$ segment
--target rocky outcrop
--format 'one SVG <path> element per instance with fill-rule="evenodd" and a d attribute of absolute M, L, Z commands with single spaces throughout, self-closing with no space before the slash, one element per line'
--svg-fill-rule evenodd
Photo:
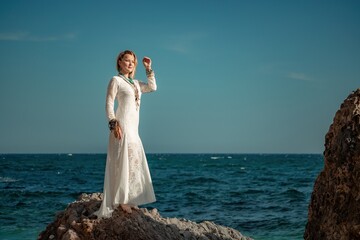
<path fill-rule="evenodd" d="M 360 88 L 348 96 L 337 112 L 325 138 L 325 149 L 324 153 L 325 165 L 323 170 L 318 177 L 315 183 L 309 207 L 308 217 L 308 221 L 304 235 L 304 239 L 318 239 L 337 240 L 360 239 Z"/>
<path fill-rule="evenodd" d="M 65 240 L 135 240 L 166 240 L 185 239 L 218 240 L 222 239 L 231 240 L 251 240 L 251 238 L 245 237 L 239 232 L 233 229 L 215 224 L 212 222 L 206 221 L 199 223 L 192 222 L 186 219 L 168 218 L 162 218 L 156 209 L 149 211 L 146 208 L 135 210 L 131 213 L 126 213 L 119 209 L 115 210 L 111 218 L 103 219 L 98 219 L 92 214 L 100 207 L 102 196 L 98 193 L 93 194 L 82 194 L 77 201 L 72 203 L 62 212 L 57 217 L 55 221 L 47 226 L 46 230 L 41 233 L 37 239 L 42 240 L 54 239 Z"/>

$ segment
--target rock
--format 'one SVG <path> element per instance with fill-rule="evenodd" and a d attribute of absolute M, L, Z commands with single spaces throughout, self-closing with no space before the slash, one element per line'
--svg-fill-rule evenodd
<path fill-rule="evenodd" d="M 185 239 L 188 240 L 198 239 L 207 240 L 218 240 L 222 239 L 231 240 L 251 240 L 251 238 L 243 236 L 241 233 L 234 229 L 218 225 L 212 222 L 205 221 L 199 224 L 184 219 L 172 218 L 163 218 L 156 209 L 149 210 L 145 208 L 134 210 L 131 214 L 125 213 L 119 208 L 114 211 L 111 218 L 103 219 L 98 219 L 93 213 L 101 206 L 102 194 L 97 193 L 91 194 L 82 194 L 78 200 L 68 205 L 68 207 L 56 217 L 55 221 L 49 224 L 46 229 L 39 235 L 38 240 L 58 239 L 63 240 L 121 240 L 181 240 Z"/>
<path fill-rule="evenodd" d="M 314 187 L 308 213 L 308 220 L 304 235 L 304 239 L 325 239 L 330 240 L 334 239 L 338 240 L 347 239 L 360 239 L 360 89 L 358 89 L 349 95 L 335 115 L 333 123 L 330 127 L 325 139 L 325 148 L 324 155 L 325 163 L 324 168 L 317 178 Z"/>
<path fill-rule="evenodd" d="M 69 229 L 62 237 L 61 239 L 64 240 L 80 240 L 80 239 L 75 231 L 71 229 Z"/>

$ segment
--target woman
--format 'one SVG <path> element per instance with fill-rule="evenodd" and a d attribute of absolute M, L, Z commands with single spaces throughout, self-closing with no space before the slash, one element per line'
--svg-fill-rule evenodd
<path fill-rule="evenodd" d="M 117 61 L 117 69 L 119 74 L 111 79 L 108 86 L 106 100 L 106 112 L 109 123 L 110 132 L 104 181 L 103 200 L 100 208 L 95 214 L 99 217 L 110 217 L 115 208 L 120 205 L 121 209 L 127 213 L 131 213 L 131 209 L 143 204 L 150 203 L 156 201 L 153 189 L 152 182 L 144 150 L 138 133 L 139 117 L 141 94 L 154 91 L 157 89 L 154 73 L 150 66 L 152 62 L 150 58 L 144 57 L 143 62 L 146 72 L 148 82 L 146 83 L 134 79 L 137 63 L 136 55 L 131 50 L 127 50 L 118 54 Z M 118 106 L 116 112 L 114 112 L 114 106 L 115 98 L 118 102 Z"/>

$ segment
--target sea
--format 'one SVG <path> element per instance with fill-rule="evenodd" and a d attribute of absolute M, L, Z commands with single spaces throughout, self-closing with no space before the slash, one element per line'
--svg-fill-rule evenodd
<path fill-rule="evenodd" d="M 155 191 L 157 202 L 142 206 L 150 209 L 156 207 L 163 217 L 172 217 L 183 218 L 196 222 L 209 221 L 236 229 L 245 235 L 257 240 L 293 240 L 302 239 L 307 221 L 308 207 L 316 178 L 323 168 L 324 159 L 322 154 L 147 154 L 148 161 Z M 0 240 L 33 240 L 55 219 L 55 215 L 66 208 L 68 204 L 74 201 L 83 193 L 102 192 L 106 158 L 106 154 L 0 154 Z"/>

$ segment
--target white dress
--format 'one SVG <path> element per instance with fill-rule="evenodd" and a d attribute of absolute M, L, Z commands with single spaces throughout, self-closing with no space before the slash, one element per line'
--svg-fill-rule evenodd
<path fill-rule="evenodd" d="M 109 140 L 104 181 L 103 197 L 103 201 L 100 208 L 95 214 L 101 218 L 111 217 L 113 211 L 120 204 L 140 205 L 150 203 L 156 201 L 151 178 L 146 157 L 141 140 L 138 133 L 141 94 L 144 93 L 155 91 L 157 87 L 153 72 L 148 78 L 148 84 L 134 79 L 134 84 L 137 88 L 139 97 L 138 104 L 135 100 L 135 92 L 133 86 L 121 76 L 115 76 L 110 80 L 107 91 L 106 102 L 106 110 L 108 121 L 115 118 L 119 121 L 122 132 L 122 136 L 121 140 L 116 139 L 113 133 L 110 133 Z M 116 112 L 114 112 L 114 105 L 115 97 L 118 102 L 118 106 Z"/>

